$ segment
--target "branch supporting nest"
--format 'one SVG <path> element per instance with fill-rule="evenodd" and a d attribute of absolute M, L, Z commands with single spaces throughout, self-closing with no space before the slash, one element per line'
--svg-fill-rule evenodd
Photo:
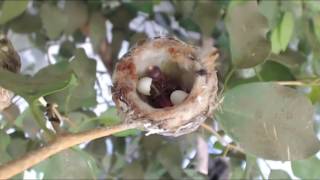
<path fill-rule="evenodd" d="M 111 135 L 120 132 L 131 129 L 142 129 L 142 124 L 137 122 L 137 123 L 126 124 L 126 123 L 110 127 L 95 129 L 84 132 L 73 134 L 66 134 L 57 136 L 55 140 L 47 145 L 39 149 L 29 153 L 22 157 L 16 160 L 11 161 L 4 165 L 0 166 L 0 179 L 8 179 L 22 172 L 27 169 L 48 158 L 53 155 L 58 153 L 61 151 L 84 142 L 90 141 L 99 138 Z"/>

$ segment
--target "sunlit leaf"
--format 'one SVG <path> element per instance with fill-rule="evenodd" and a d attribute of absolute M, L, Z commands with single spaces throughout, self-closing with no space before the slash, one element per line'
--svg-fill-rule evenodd
<path fill-rule="evenodd" d="M 224 101 L 220 111 L 217 115 L 219 122 L 227 132 L 236 141 L 244 148 L 246 152 L 265 159 L 282 160 L 293 160 L 306 158 L 316 153 L 319 149 L 319 143 L 313 130 L 313 107 L 310 101 L 304 96 L 300 94 L 295 90 L 290 88 L 271 83 L 251 83 L 238 86 L 226 92 L 224 96 Z"/>
<path fill-rule="evenodd" d="M 280 35 L 281 49 L 284 51 L 287 47 L 291 39 L 293 33 L 294 27 L 294 19 L 293 15 L 289 12 L 288 12 L 284 14 L 281 24 L 281 31 Z"/>
<path fill-rule="evenodd" d="M 246 68 L 255 66 L 263 62 L 268 56 L 272 47 L 266 38 L 266 33 L 268 29 L 268 24 L 267 20 L 259 11 L 256 1 L 246 1 L 239 3 L 229 5 L 226 21 L 225 21 L 229 35 L 230 39 L 230 48 L 232 57 L 232 61 L 234 65 L 240 68 Z"/>
<path fill-rule="evenodd" d="M 320 102 L 320 87 L 318 86 L 313 86 L 310 93 L 308 95 L 310 99 L 312 102 L 313 103 Z"/>
<path fill-rule="evenodd" d="M 271 37 L 272 47 L 272 52 L 277 54 L 282 51 L 284 51 L 286 50 L 289 43 L 293 34 L 294 26 L 294 19 L 293 15 L 289 12 L 286 12 L 282 18 L 281 22 L 278 26 L 273 29 Z"/>
<path fill-rule="evenodd" d="M 292 168 L 294 175 L 302 179 L 318 179 L 320 176 L 320 171 L 317 170 L 320 168 L 320 159 L 315 156 L 309 158 L 304 160 L 294 161 L 292 163 Z"/>
<path fill-rule="evenodd" d="M 17 1 L 11 0 L 5 0 L 2 5 L 1 9 L 0 18 L 0 24 L 4 24 L 14 18 L 22 14 L 26 9 L 29 2 L 28 0 L 21 0 Z"/>

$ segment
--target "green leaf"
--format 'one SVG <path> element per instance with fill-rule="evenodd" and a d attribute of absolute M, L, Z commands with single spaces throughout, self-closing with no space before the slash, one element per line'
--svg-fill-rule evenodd
<path fill-rule="evenodd" d="M 200 174 L 196 169 L 184 169 L 184 172 L 187 174 L 188 178 L 193 179 L 199 180 L 203 180 L 207 179 L 204 175 Z"/>
<path fill-rule="evenodd" d="M 29 135 L 27 136 L 31 139 L 37 139 L 37 136 L 40 131 L 40 129 L 37 125 L 32 114 L 30 107 L 29 107 L 20 114 L 21 115 L 17 117 L 15 121 L 15 126 L 25 133 Z"/>
<path fill-rule="evenodd" d="M 193 12 L 192 20 L 198 24 L 201 29 L 201 31 L 204 35 L 209 37 L 212 33 L 217 21 L 218 21 L 221 15 L 219 12 L 219 2 L 213 1 L 197 1 L 195 5 L 196 6 L 191 7 L 191 8 Z M 192 4 L 190 3 L 189 3 L 190 5 Z"/>
<path fill-rule="evenodd" d="M 311 91 L 308 95 L 313 104 L 317 102 L 320 102 L 320 87 L 318 86 L 312 86 Z"/>
<path fill-rule="evenodd" d="M 227 133 L 244 148 L 246 152 L 262 158 L 276 160 L 294 160 L 306 158 L 316 153 L 319 149 L 319 142 L 315 135 L 313 125 L 313 116 L 314 110 L 310 101 L 304 96 L 300 94 L 295 90 L 290 88 L 272 83 L 251 83 L 238 86 L 230 90 L 225 93 L 224 101 L 220 112 L 217 113 L 217 119 Z"/>
<path fill-rule="evenodd" d="M 320 170 L 319 172 L 320 164 L 320 159 L 315 156 L 309 158 L 304 160 L 294 161 L 292 163 L 292 168 L 294 175 L 302 179 L 319 179 L 320 175 Z"/>
<path fill-rule="evenodd" d="M 90 30 L 90 38 L 92 45 L 92 46 L 95 51 L 95 52 L 99 52 L 101 43 L 106 40 L 106 27 L 105 23 L 106 21 L 102 15 L 98 13 L 91 14 L 89 26 Z"/>
<path fill-rule="evenodd" d="M 75 56 L 70 63 L 70 68 L 74 73 L 78 80 L 77 84 L 74 84 L 65 90 L 47 97 L 45 98 L 50 102 L 58 104 L 61 111 L 65 112 L 69 112 L 73 110 L 77 109 L 81 107 L 91 107 L 96 105 L 96 92 L 94 86 L 96 79 L 96 61 L 92 59 L 88 58 L 83 49 L 77 49 L 75 52 Z"/>
<path fill-rule="evenodd" d="M 88 115 L 82 112 L 72 112 L 68 114 L 68 118 L 71 119 L 72 123 L 70 126 L 69 131 L 74 132 L 79 132 L 91 129 L 97 127 L 98 123 L 98 122 L 94 120 L 95 119 L 88 116 Z"/>
<path fill-rule="evenodd" d="M 268 178 L 269 179 L 279 180 L 280 179 L 290 180 L 291 179 L 290 175 L 286 172 L 282 170 L 271 170 L 271 171 Z"/>
<path fill-rule="evenodd" d="M 283 17 L 281 24 L 280 39 L 281 45 L 281 49 L 282 51 L 286 50 L 287 47 L 290 41 L 293 34 L 294 26 L 294 18 L 291 12 L 286 12 Z"/>
<path fill-rule="evenodd" d="M 286 12 L 283 17 L 280 24 L 272 30 L 271 38 L 272 46 L 272 52 L 277 54 L 281 52 L 286 50 L 289 43 L 293 34 L 294 26 L 294 18 L 291 12 Z"/>
<path fill-rule="evenodd" d="M 166 172 L 166 171 L 161 165 L 159 161 L 149 161 L 148 163 L 148 167 L 146 169 L 144 173 L 144 179 L 160 179 L 162 175 L 163 176 Z"/>
<path fill-rule="evenodd" d="M 259 167 L 257 163 L 257 158 L 249 155 L 247 155 L 246 158 L 246 165 L 244 174 L 244 178 L 242 179 L 257 179 L 261 174 Z"/>
<path fill-rule="evenodd" d="M 320 42 L 320 15 L 317 15 L 313 17 L 313 21 L 314 29 L 315 34 L 319 42 Z"/>
<path fill-rule="evenodd" d="M 20 16 L 16 18 L 10 22 L 10 27 L 14 32 L 21 33 L 31 33 L 39 31 L 42 27 L 41 20 L 39 14 L 34 15 L 26 12 Z"/>
<path fill-rule="evenodd" d="M 255 66 L 265 61 L 269 54 L 271 49 L 271 46 L 269 42 L 266 38 L 266 33 L 268 29 L 268 24 L 267 20 L 259 11 L 256 1 L 247 1 L 239 3 L 231 3 L 228 9 L 227 17 L 225 21 L 227 29 L 229 34 L 230 40 L 230 46 L 232 61 L 235 66 L 239 68 L 247 68 Z"/>
<path fill-rule="evenodd" d="M 81 150 L 69 149 L 61 152 L 47 159 L 34 167 L 33 168 L 38 172 L 43 172 L 44 174 L 43 179 L 96 179 L 96 166 L 95 162 L 92 157 L 83 151 Z"/>
<path fill-rule="evenodd" d="M 2 130 L 0 130 L 0 151 L 6 151 L 7 146 L 10 144 L 10 136 L 7 134 Z"/>
<path fill-rule="evenodd" d="M 280 10 L 280 6 L 279 1 L 274 0 L 270 1 L 266 0 L 268 1 L 260 1 L 259 6 L 259 10 L 268 20 L 269 26 L 272 30 L 278 24 L 281 17 Z"/>
<path fill-rule="evenodd" d="M 295 79 L 289 68 L 288 68 L 283 65 L 276 62 L 270 61 L 266 61 L 262 66 L 262 68 L 260 72 L 259 72 L 264 81 L 290 81 Z"/>
<path fill-rule="evenodd" d="M 88 12 L 87 7 L 83 2 L 79 1 L 66 1 L 66 3 L 64 9 L 65 17 L 67 20 L 67 24 L 65 28 L 65 32 L 68 34 L 72 34 L 74 31 L 83 26 L 87 22 L 88 18 Z"/>
<path fill-rule="evenodd" d="M 2 5 L 0 16 L 0 24 L 4 24 L 7 22 L 20 15 L 25 11 L 29 2 L 28 0 L 21 0 L 17 1 L 9 0 L 5 0 Z"/>
<path fill-rule="evenodd" d="M 122 172 L 122 178 L 125 179 L 143 179 L 144 175 L 144 171 L 141 164 L 137 161 L 134 161 L 134 162 L 130 164 L 125 166 Z"/>
<path fill-rule="evenodd" d="M 272 51 L 273 53 L 278 54 L 281 52 L 281 44 L 280 37 L 281 35 L 279 26 L 277 26 L 277 27 L 273 29 L 271 35 Z"/>
<path fill-rule="evenodd" d="M 25 98 L 28 102 L 32 102 L 43 96 L 51 94 L 61 90 L 65 88 L 76 80 L 73 75 L 72 77 L 72 72 L 68 70 L 68 62 L 58 63 L 54 65 L 51 65 L 39 71 L 35 76 L 31 77 L 19 74 L 17 74 L 1 69 L 0 70 L 0 86 L 1 86 L 16 93 Z"/>
<path fill-rule="evenodd" d="M 19 138 L 21 137 L 17 138 L 12 138 L 11 142 L 10 143 L 7 148 L 8 148 L 8 152 L 12 158 L 17 159 L 23 156 L 27 151 L 28 140 L 23 138 Z"/>
<path fill-rule="evenodd" d="M 180 151 L 179 150 L 179 146 L 171 144 L 173 145 L 168 145 L 161 148 L 158 153 L 157 155 L 157 159 L 162 165 L 169 173 L 172 178 L 177 179 L 181 179 L 183 172 L 181 168 L 182 159 L 182 155 Z"/>
<path fill-rule="evenodd" d="M 271 53 L 269 58 L 268 59 L 279 63 L 284 65 L 290 69 L 295 72 L 300 71 L 301 65 L 307 60 L 306 56 L 299 52 L 291 50 L 292 49 L 287 49 L 287 50 L 278 54 L 272 53 Z"/>
<path fill-rule="evenodd" d="M 109 107 L 107 111 L 100 115 L 99 120 L 99 122 L 106 126 L 112 126 L 118 124 L 120 124 L 122 121 L 118 115 L 117 112 L 116 108 L 112 107 Z M 129 136 L 132 135 L 138 135 L 136 134 L 140 131 L 139 130 L 133 129 L 131 130 L 127 130 L 119 133 L 113 134 L 114 136 L 123 137 Z"/>
<path fill-rule="evenodd" d="M 45 29 L 47 34 L 50 39 L 55 39 L 59 37 L 65 28 L 68 24 L 68 19 L 66 18 L 64 13 L 57 7 L 49 3 L 43 3 L 40 9 L 40 13 L 41 19 L 44 29 Z"/>

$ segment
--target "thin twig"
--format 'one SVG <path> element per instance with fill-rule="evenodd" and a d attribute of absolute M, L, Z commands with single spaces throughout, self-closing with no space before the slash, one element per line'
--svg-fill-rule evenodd
<path fill-rule="evenodd" d="M 8 162 L 8 163 L 0 166 L 0 179 L 8 179 L 18 174 L 42 161 L 59 152 L 66 149 L 84 142 L 90 141 L 99 138 L 111 135 L 120 132 L 131 129 L 142 129 L 142 124 L 138 122 L 136 123 L 126 124 L 122 124 L 111 127 L 108 127 L 90 130 L 85 132 L 70 134 L 61 135 L 57 136 L 55 140 L 47 145 L 39 149 L 29 153 L 22 157 L 16 160 Z"/>
<path fill-rule="evenodd" d="M 202 125 L 201 123 L 201 127 L 213 134 L 218 140 L 221 144 L 228 144 L 226 145 L 230 148 L 238 151 L 244 153 L 244 150 L 243 149 L 239 147 L 234 145 L 227 142 L 213 129 L 209 126 L 207 124 L 203 123 Z"/>
<path fill-rule="evenodd" d="M 294 81 L 276 81 L 277 84 L 281 85 L 296 86 L 319 86 L 320 84 L 320 79 L 316 79 L 314 80 L 310 80 Z"/>

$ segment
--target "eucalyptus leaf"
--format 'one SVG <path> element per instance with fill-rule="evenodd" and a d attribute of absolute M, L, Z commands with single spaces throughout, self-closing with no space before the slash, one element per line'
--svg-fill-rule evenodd
<path fill-rule="evenodd" d="M 294 18 L 291 12 L 286 12 L 282 18 L 281 23 L 273 29 L 271 37 L 272 47 L 272 52 L 277 54 L 281 52 L 286 50 L 289 43 L 293 34 L 294 26 Z"/>
<path fill-rule="evenodd" d="M 289 180 L 291 179 L 290 175 L 286 172 L 282 170 L 271 170 L 270 174 L 269 175 L 268 179 L 272 179 L 277 180 L 281 179 L 285 180 Z"/>
<path fill-rule="evenodd" d="M 319 179 L 320 177 L 320 170 L 319 172 L 320 166 L 320 161 L 318 157 L 314 156 L 307 159 L 297 161 L 293 161 L 291 165 L 292 165 L 292 168 L 294 175 L 302 179 Z"/>
<path fill-rule="evenodd" d="M 278 54 L 272 53 L 271 53 L 269 58 L 267 59 L 269 60 L 277 62 L 284 65 L 290 69 L 294 72 L 295 72 L 299 71 L 301 66 L 307 59 L 305 55 L 304 55 L 300 52 L 294 51 L 288 48 L 287 50 Z"/>
<path fill-rule="evenodd" d="M 81 107 L 91 107 L 96 105 L 96 92 L 94 86 L 96 79 L 96 62 L 92 59 L 88 58 L 83 49 L 77 49 L 75 52 L 75 56 L 70 63 L 69 67 L 74 73 L 77 78 L 77 84 L 74 84 L 65 90 L 47 97 L 45 98 L 50 102 L 58 104 L 61 111 L 68 112 L 77 109 Z"/>
<path fill-rule="evenodd" d="M 40 15 L 43 26 L 46 31 L 47 35 L 50 39 L 55 39 L 59 37 L 65 28 L 68 24 L 68 20 L 62 10 L 52 4 L 47 2 L 48 3 L 43 3 L 40 9 Z"/>
<path fill-rule="evenodd" d="M 268 22 L 266 18 L 259 12 L 258 6 L 256 1 L 244 1 L 246 2 L 231 3 L 229 6 L 226 20 L 225 21 L 227 29 L 229 34 L 230 40 L 230 48 L 232 57 L 232 61 L 235 66 L 239 68 L 247 68 L 255 66 L 265 61 L 269 54 L 271 49 L 271 46 L 269 42 L 266 38 L 266 34 L 268 29 Z"/>
<path fill-rule="evenodd" d="M 191 7 L 192 11 L 193 9 L 192 20 L 198 24 L 200 28 L 202 33 L 206 36 L 210 37 L 212 33 L 217 21 L 220 17 L 221 16 L 219 12 L 219 2 L 215 1 L 197 1 L 194 7 Z M 192 4 L 190 3 L 189 3 L 190 5 Z"/>
<path fill-rule="evenodd" d="M 42 27 L 41 20 L 39 14 L 34 15 L 26 12 L 20 16 L 16 18 L 10 22 L 10 27 L 14 32 L 21 33 L 30 33 L 39 31 Z"/>
<path fill-rule="evenodd" d="M 11 140 L 9 139 L 11 139 L 9 135 L 5 132 L 2 130 L 0 130 L 0 151 L 6 151 L 7 146 L 9 145 Z"/>
<path fill-rule="evenodd" d="M 235 87 L 225 93 L 224 100 L 220 111 L 216 115 L 219 122 L 230 136 L 242 146 L 246 152 L 262 158 L 276 160 L 294 160 L 306 158 L 316 153 L 319 149 L 319 142 L 313 130 L 313 116 L 314 110 L 310 101 L 304 96 L 298 93 L 296 90 L 272 83 L 250 83 Z"/>
<path fill-rule="evenodd" d="M 89 26 L 90 30 L 90 38 L 92 45 L 93 49 L 97 52 L 99 52 L 101 43 L 105 40 L 106 40 L 106 19 L 101 15 L 103 14 L 95 13 L 91 15 L 90 20 Z"/>
<path fill-rule="evenodd" d="M 106 126 L 110 126 L 118 124 L 120 124 L 122 121 L 119 116 L 118 117 L 117 111 L 114 107 L 110 107 L 106 112 L 102 113 L 98 119 L 99 119 L 99 122 Z M 114 136 L 123 137 L 129 136 L 132 135 L 137 135 L 139 131 L 140 130 L 132 129 L 130 130 L 128 130 L 121 132 L 113 134 Z"/>
<path fill-rule="evenodd" d="M 141 164 L 137 161 L 134 161 L 134 162 L 125 166 L 122 173 L 122 178 L 125 179 L 143 179 L 144 175 L 144 171 Z"/>
<path fill-rule="evenodd" d="M 283 17 L 281 24 L 281 31 L 280 35 L 281 49 L 282 51 L 286 50 L 287 47 L 290 41 L 293 34 L 294 26 L 294 18 L 291 12 L 286 12 Z"/>
<path fill-rule="evenodd" d="M 65 7 L 64 8 L 64 12 L 67 19 L 67 24 L 64 31 L 68 34 L 72 34 L 75 30 L 83 26 L 84 26 L 88 19 L 88 13 L 87 6 L 81 1 L 66 1 Z"/>
<path fill-rule="evenodd" d="M 81 150 L 69 149 L 61 152 L 43 161 L 39 164 L 33 167 L 37 172 L 44 172 L 44 179 L 96 179 L 96 172 L 95 168 L 97 168 L 95 163 L 92 159 L 92 157 Z"/>
<path fill-rule="evenodd" d="M 27 6 L 29 2 L 29 0 L 21 0 L 17 1 L 11 0 L 5 0 L 2 5 L 1 9 L 0 20 L 0 24 L 4 24 L 7 22 L 20 15 L 27 9 Z"/>
<path fill-rule="evenodd" d="M 179 151 L 179 147 L 175 145 L 171 144 L 173 145 L 168 145 L 161 148 L 158 153 L 157 155 L 157 159 L 162 165 L 169 173 L 172 178 L 176 179 L 180 179 L 182 176 L 183 172 L 180 166 L 181 166 L 182 160 L 181 154 Z"/>
<path fill-rule="evenodd" d="M 27 101 L 32 102 L 43 96 L 51 94 L 61 90 L 65 88 L 72 83 L 76 81 L 71 71 L 68 70 L 68 63 L 56 63 L 58 64 L 48 66 L 39 71 L 36 75 L 32 77 L 14 73 L 1 69 L 0 70 L 0 86 L 1 86 L 18 94 L 26 99 Z"/>
<path fill-rule="evenodd" d="M 260 1 L 259 6 L 259 11 L 268 19 L 269 27 L 273 29 L 279 22 L 280 18 L 281 18 L 280 13 L 280 2 L 276 0 L 270 0 L 272 1 L 265 0 L 267 1 Z"/>

